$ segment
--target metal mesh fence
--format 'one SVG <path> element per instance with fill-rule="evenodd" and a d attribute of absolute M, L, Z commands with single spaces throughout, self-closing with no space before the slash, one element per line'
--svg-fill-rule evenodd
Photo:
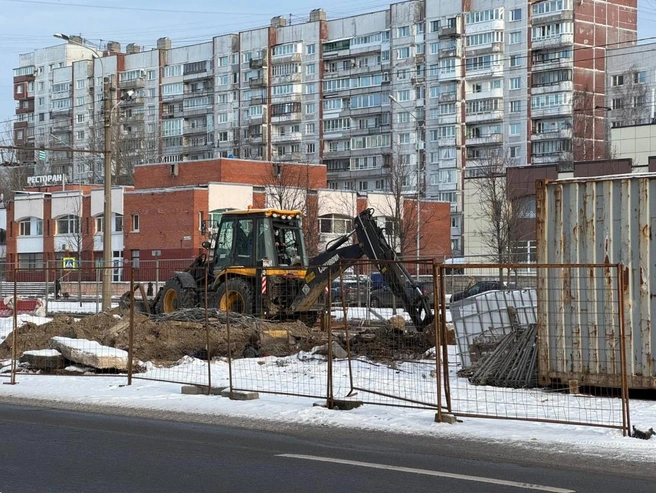
<path fill-rule="evenodd" d="M 620 314 L 620 292 L 617 266 L 601 265 L 534 265 L 536 274 L 534 287 L 527 287 L 526 282 L 516 283 L 508 272 L 513 270 L 500 265 L 460 265 L 464 275 L 472 280 L 469 286 L 450 296 L 450 308 L 456 344 L 448 353 L 447 399 L 453 412 L 458 415 L 547 421 L 610 427 L 626 430 L 628 426 L 628 400 L 623 380 L 626 370 L 623 354 L 624 329 Z"/>
<path fill-rule="evenodd" d="M 414 308 L 380 274 L 393 265 L 363 261 L 339 270 L 313 293 L 305 291 L 305 268 L 232 269 L 222 281 L 208 277 L 207 288 L 166 300 L 158 289 L 166 285 L 156 272 L 184 270 L 189 262 L 121 267 L 121 280 L 112 282 L 112 311 L 101 312 L 102 293 L 99 268 L 91 275 L 72 270 L 57 292 L 49 272 L 7 271 L 7 283 L 17 290 L 17 299 L 3 291 L 4 317 L 15 317 L 18 329 L 0 334 L 0 374 L 12 378 L 21 371 L 103 374 L 128 373 L 128 378 L 161 380 L 207 387 L 243 390 L 325 399 L 330 403 L 352 400 L 370 404 L 430 408 L 459 415 L 571 423 L 629 429 L 624 326 L 619 312 L 624 294 L 617 266 L 599 265 L 582 266 L 462 264 L 451 266 L 413 259 L 402 264 L 429 306 L 435 321 L 422 326 Z M 58 315 L 53 321 L 25 323 L 20 316 Z M 159 314 L 169 303 L 174 313 Z M 146 303 L 156 313 L 142 314 Z M 27 292 L 43 288 L 43 297 Z M 113 277 L 117 267 L 105 269 Z M 257 317 L 236 312 L 253 311 Z M 75 321 L 83 313 L 95 314 Z M 37 303 L 33 309 L 20 303 Z"/>

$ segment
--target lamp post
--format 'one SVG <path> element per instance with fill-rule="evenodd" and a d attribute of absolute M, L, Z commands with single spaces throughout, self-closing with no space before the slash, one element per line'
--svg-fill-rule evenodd
<path fill-rule="evenodd" d="M 102 309 L 107 310 L 111 308 L 111 271 L 110 266 L 112 265 L 111 226 L 111 195 L 112 191 L 111 152 L 111 126 L 112 96 L 110 88 L 110 81 L 109 76 L 105 74 L 104 64 L 101 56 L 96 49 L 88 46 L 74 38 L 57 32 L 54 37 L 61 39 L 71 44 L 87 49 L 92 52 L 100 62 L 103 79 L 104 144 L 104 201 L 103 224 L 103 265 L 102 288 Z"/>
<path fill-rule="evenodd" d="M 417 281 L 419 278 L 419 261 L 420 253 L 420 206 L 421 208 L 420 199 L 421 163 L 420 134 L 421 124 L 414 112 L 408 111 L 408 113 L 413 119 L 415 123 L 415 132 L 416 136 L 415 140 L 416 164 L 416 217 L 417 221 L 416 228 L 416 259 L 417 257 L 416 271 Z M 392 94 L 389 94 L 390 101 L 406 111 L 409 109 L 398 101 Z"/>

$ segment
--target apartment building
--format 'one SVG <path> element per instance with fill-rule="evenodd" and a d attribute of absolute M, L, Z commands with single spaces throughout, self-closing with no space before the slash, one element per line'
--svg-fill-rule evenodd
<path fill-rule="evenodd" d="M 17 110 L 16 137 L 37 149 L 57 137 L 60 146 L 97 148 L 102 75 L 111 77 L 113 86 L 114 176 L 128 184 L 135 163 L 173 162 L 222 157 L 325 164 L 331 189 L 413 195 L 452 203 L 452 250 L 462 253 L 463 185 L 465 175 L 476 176 L 482 167 L 556 164 L 570 168 L 574 160 L 591 160 L 607 156 L 606 114 L 598 108 L 606 105 L 606 49 L 636 42 L 637 8 L 636 0 L 595 0 L 583 3 L 566 0 L 547 0 L 533 3 L 495 0 L 432 2 L 416 0 L 391 4 L 387 9 L 346 18 L 328 19 L 323 9 L 312 10 L 306 23 L 290 24 L 284 16 L 274 17 L 268 27 L 214 37 L 210 42 L 172 48 L 170 39 L 161 38 L 153 50 L 144 51 L 133 45 L 123 54 L 116 43 L 108 43 L 101 59 L 92 59 L 91 52 L 69 44 L 51 47 L 21 56 L 14 75 Z M 45 156 L 37 151 L 24 159 L 67 172 L 71 180 L 97 183 L 102 180 L 102 163 L 98 156 L 64 152 Z"/>

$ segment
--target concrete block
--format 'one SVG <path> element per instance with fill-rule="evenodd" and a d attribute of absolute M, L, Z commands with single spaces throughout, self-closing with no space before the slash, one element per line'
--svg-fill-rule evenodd
<path fill-rule="evenodd" d="M 363 402 L 361 401 L 349 400 L 333 399 L 334 409 L 339 410 L 351 410 L 362 406 Z"/>
<path fill-rule="evenodd" d="M 221 396 L 230 398 L 233 400 L 252 400 L 259 399 L 259 393 L 255 392 L 233 391 L 231 395 L 230 388 L 226 388 L 221 392 Z"/>
<path fill-rule="evenodd" d="M 181 387 L 181 393 L 187 395 L 196 395 L 205 393 L 202 388 L 194 385 L 185 385 Z"/>
<path fill-rule="evenodd" d="M 458 422 L 458 420 L 456 416 L 452 414 L 446 413 L 442 413 L 441 416 L 441 421 L 440 421 L 439 416 L 436 412 L 435 417 L 435 422 L 440 422 L 451 424 L 454 424 Z"/>

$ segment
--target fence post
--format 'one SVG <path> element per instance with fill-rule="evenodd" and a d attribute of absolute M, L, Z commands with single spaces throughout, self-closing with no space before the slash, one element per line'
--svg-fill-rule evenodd
<path fill-rule="evenodd" d="M 209 307 L 208 300 L 208 285 L 209 267 L 209 263 L 206 263 L 205 269 L 204 290 L 204 303 L 206 340 L 207 358 L 208 383 L 207 394 L 211 395 L 212 384 L 211 371 L 211 354 L 210 337 L 209 320 L 208 311 Z"/>
<path fill-rule="evenodd" d="M 626 347 L 625 321 L 624 306 L 624 288 L 625 290 L 624 279 L 625 267 L 622 263 L 616 266 L 617 272 L 618 302 L 619 333 L 620 341 L 620 351 L 621 379 L 622 393 L 623 423 L 624 427 L 623 432 L 623 436 L 630 435 L 630 429 L 629 396 Z"/>
<path fill-rule="evenodd" d="M 133 368 L 133 359 L 134 327 L 134 304 L 135 306 L 134 293 L 135 289 L 134 282 L 134 270 L 131 263 L 130 266 L 130 296 L 129 319 L 128 348 L 128 380 L 127 384 L 128 386 L 132 384 Z"/>
<path fill-rule="evenodd" d="M 18 305 L 17 292 L 17 273 L 15 267 L 13 270 L 13 315 L 12 346 L 11 365 L 10 384 L 16 384 L 16 376 L 17 346 L 17 331 L 18 327 L 17 318 L 17 309 Z"/>

